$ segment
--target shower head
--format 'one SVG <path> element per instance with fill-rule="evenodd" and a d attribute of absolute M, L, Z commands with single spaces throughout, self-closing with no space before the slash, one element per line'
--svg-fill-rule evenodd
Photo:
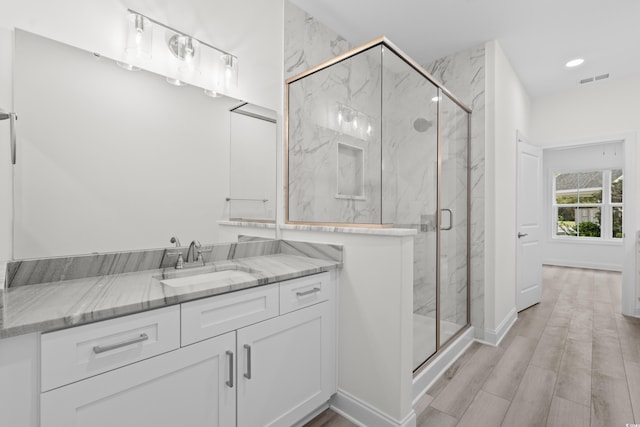
<path fill-rule="evenodd" d="M 421 117 L 418 118 L 413 121 L 413 126 L 415 130 L 421 133 L 425 132 L 432 126 L 432 122 L 431 121 Z"/>

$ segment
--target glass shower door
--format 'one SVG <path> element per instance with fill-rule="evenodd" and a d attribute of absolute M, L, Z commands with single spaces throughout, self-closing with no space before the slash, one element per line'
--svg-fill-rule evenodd
<path fill-rule="evenodd" d="M 411 228 L 417 231 L 414 241 L 413 294 L 413 368 L 417 368 L 437 351 L 436 330 L 437 318 L 436 314 L 437 216 L 437 159 L 438 128 L 437 124 L 438 88 L 402 59 L 389 50 L 383 50 L 382 94 L 382 132 L 383 136 L 382 153 L 383 164 L 382 175 L 382 187 L 384 196 L 382 201 L 383 223 L 390 223 L 399 228 Z"/>
<path fill-rule="evenodd" d="M 443 345 L 468 323 L 468 243 L 468 140 L 469 124 L 468 113 L 443 93 L 440 102 L 440 148 L 441 152 L 440 189 L 439 279 L 439 346 Z"/>

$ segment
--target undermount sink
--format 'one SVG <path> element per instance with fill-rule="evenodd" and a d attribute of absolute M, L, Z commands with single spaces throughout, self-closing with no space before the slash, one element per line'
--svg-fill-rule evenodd
<path fill-rule="evenodd" d="M 191 286 L 221 287 L 233 284 L 257 280 L 257 278 L 250 269 L 244 268 L 237 266 L 230 266 L 226 268 L 222 268 L 214 266 L 209 266 L 190 270 L 170 272 L 156 277 L 163 285 L 176 288 L 180 287 Z"/>

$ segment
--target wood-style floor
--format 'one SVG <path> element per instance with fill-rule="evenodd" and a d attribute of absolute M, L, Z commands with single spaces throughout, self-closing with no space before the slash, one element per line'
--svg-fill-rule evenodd
<path fill-rule="evenodd" d="M 519 318 L 498 347 L 474 343 L 466 351 L 425 394 L 415 407 L 418 427 L 472 426 L 477 427 L 510 426 L 586 426 L 621 427 L 640 422 L 640 319 L 620 315 L 621 274 L 612 272 L 544 266 L 543 302 L 520 313 Z M 353 423 L 328 410 L 304 427 L 352 427 Z"/>

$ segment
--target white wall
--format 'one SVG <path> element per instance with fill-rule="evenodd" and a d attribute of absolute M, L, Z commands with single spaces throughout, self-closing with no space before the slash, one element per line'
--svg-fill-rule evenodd
<path fill-rule="evenodd" d="M 486 186 L 485 247 L 486 251 L 485 266 L 485 300 L 486 330 L 495 331 L 515 306 L 516 270 L 516 146 L 516 130 L 520 131 L 527 135 L 530 129 L 529 119 L 531 104 L 529 97 L 499 45 L 495 40 L 486 44 L 487 76 L 486 94 L 487 98 L 486 125 L 487 132 L 486 145 Z"/>
<path fill-rule="evenodd" d="M 635 244 L 633 237 L 640 221 L 640 174 L 634 173 L 640 163 L 640 150 L 634 148 L 640 128 L 640 75 L 624 79 L 598 82 L 582 86 L 570 91 L 538 98 L 532 103 L 532 139 L 544 146 L 555 146 L 616 139 L 625 139 L 625 191 L 628 196 L 624 214 L 625 232 L 629 239 L 625 238 L 625 270 L 623 274 L 623 311 L 629 314 L 633 311 L 632 301 L 636 302 L 635 314 L 640 315 L 640 304 L 634 296 L 640 295 L 640 283 L 635 284 Z"/>
<path fill-rule="evenodd" d="M 624 169 L 624 147 L 622 141 L 602 144 L 593 144 L 577 147 L 544 150 L 543 201 L 543 219 L 544 229 L 541 243 L 543 264 L 558 265 L 586 268 L 595 268 L 622 271 L 624 255 L 623 241 L 619 239 L 615 241 L 583 241 L 577 242 L 573 239 L 554 238 L 552 202 L 554 196 L 553 191 L 553 178 L 555 173 L 604 169 Z"/>

